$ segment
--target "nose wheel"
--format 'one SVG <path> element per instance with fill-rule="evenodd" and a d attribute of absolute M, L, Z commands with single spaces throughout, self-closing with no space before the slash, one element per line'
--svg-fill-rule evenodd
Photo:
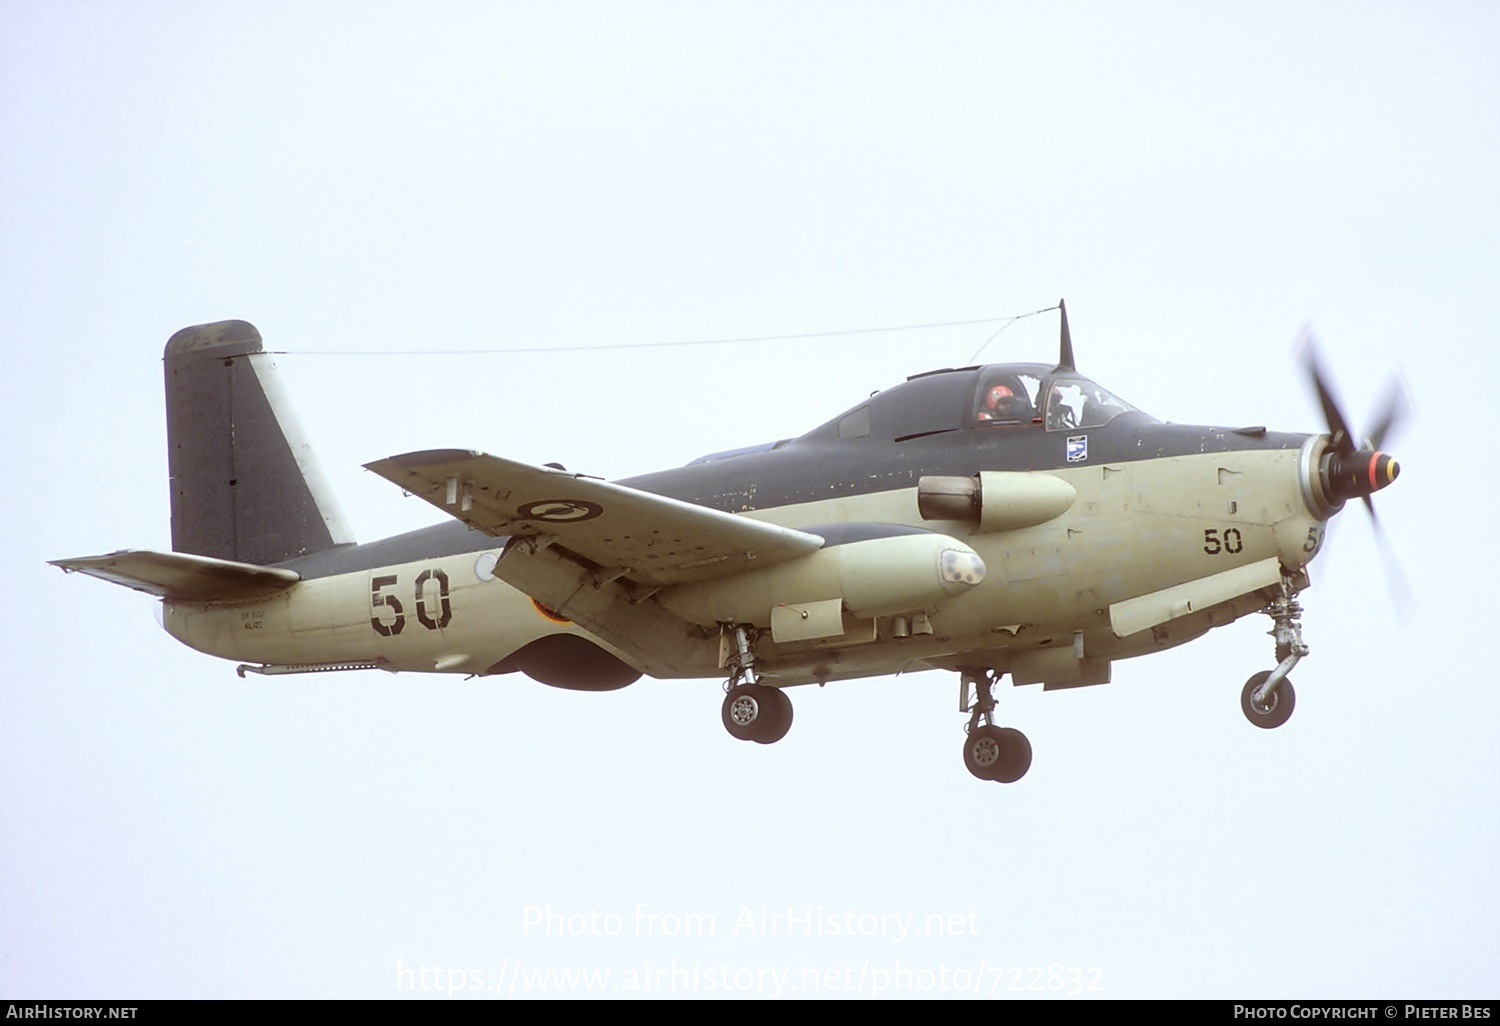
<path fill-rule="evenodd" d="M 1031 746 L 1026 736 L 1018 729 L 998 726 L 993 723 L 994 698 L 992 689 L 1000 676 L 992 671 L 962 674 L 961 686 L 962 690 L 961 711 L 972 712 L 962 752 L 965 766 L 973 776 L 981 780 L 1009 783 L 1019 780 L 1029 769 L 1032 758 Z M 972 686 L 974 697 L 973 706 L 968 703 Z"/>
<path fill-rule="evenodd" d="M 1263 671 L 1254 675 L 1247 681 L 1242 690 L 1241 701 L 1242 711 L 1251 724 L 1264 729 L 1273 729 L 1285 723 L 1291 715 L 1295 706 L 1295 693 L 1289 678 L 1284 677 L 1260 697 L 1256 696 L 1271 676 L 1271 671 Z"/>
<path fill-rule="evenodd" d="M 1262 729 L 1273 729 L 1285 723 L 1292 714 L 1295 704 L 1295 694 L 1288 673 L 1310 650 L 1304 643 L 1300 626 L 1301 607 L 1295 600 L 1291 583 L 1283 577 L 1281 593 L 1264 611 L 1273 618 L 1274 626 L 1270 634 L 1274 639 L 1276 656 L 1279 661 L 1275 669 L 1254 674 L 1243 686 L 1241 698 L 1242 711 L 1250 723 Z"/>

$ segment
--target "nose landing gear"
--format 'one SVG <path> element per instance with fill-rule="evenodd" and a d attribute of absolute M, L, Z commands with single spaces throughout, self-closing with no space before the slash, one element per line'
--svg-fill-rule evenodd
<path fill-rule="evenodd" d="M 1275 621 L 1270 635 L 1275 639 L 1278 664 L 1275 669 L 1254 674 L 1245 684 L 1241 696 L 1242 711 L 1250 723 L 1264 729 L 1273 729 L 1285 723 L 1292 714 L 1295 704 L 1295 694 L 1288 673 L 1310 650 L 1303 641 L 1299 619 L 1303 611 L 1296 601 L 1289 581 L 1283 577 L 1280 595 L 1263 611 Z"/>

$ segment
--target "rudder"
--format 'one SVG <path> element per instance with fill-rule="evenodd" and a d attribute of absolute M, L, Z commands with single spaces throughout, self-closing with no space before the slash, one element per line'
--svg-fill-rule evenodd
<path fill-rule="evenodd" d="M 172 335 L 164 351 L 173 551 L 264 566 L 353 541 L 319 474 L 312 453 L 280 392 L 276 369 L 255 327 L 246 321 L 230 320 L 185 328 Z"/>

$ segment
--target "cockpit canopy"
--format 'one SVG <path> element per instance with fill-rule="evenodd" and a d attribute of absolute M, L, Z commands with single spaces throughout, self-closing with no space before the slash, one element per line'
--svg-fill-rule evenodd
<path fill-rule="evenodd" d="M 1073 371 L 1057 371 L 1043 364 L 1005 364 L 926 373 L 878 394 L 811 434 L 821 436 L 830 428 L 838 439 L 869 437 L 897 442 L 948 431 L 1024 426 L 1054 431 L 1100 427 L 1122 413 L 1140 411 L 1103 387 Z"/>
<path fill-rule="evenodd" d="M 973 423 L 983 426 L 1025 423 L 1042 423 L 1048 431 L 1070 430 L 1102 426 L 1121 413 L 1140 411 L 1089 379 L 1074 372 L 1060 373 L 1053 377 L 1045 367 L 1024 365 L 994 365 L 980 369 L 973 411 Z"/>
<path fill-rule="evenodd" d="M 1100 427 L 1125 412 L 1140 413 L 1136 408 L 1079 373 L 1042 364 L 1001 364 L 928 372 L 877 394 L 802 437 L 808 441 L 844 441 L 864 438 L 899 443 L 931 435 L 962 431 L 1034 430 L 1065 431 Z M 778 448 L 794 440 L 789 440 L 704 456 L 695 464 Z"/>

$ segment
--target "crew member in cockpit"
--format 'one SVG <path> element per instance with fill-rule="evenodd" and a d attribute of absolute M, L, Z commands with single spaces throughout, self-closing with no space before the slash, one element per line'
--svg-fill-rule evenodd
<path fill-rule="evenodd" d="M 1015 388 L 1005 384 L 996 384 L 989 389 L 981 403 L 976 419 L 980 422 L 1007 423 L 1025 423 L 1031 421 L 1035 415 L 1035 411 L 1030 402 L 1024 389 L 1017 381 Z"/>

